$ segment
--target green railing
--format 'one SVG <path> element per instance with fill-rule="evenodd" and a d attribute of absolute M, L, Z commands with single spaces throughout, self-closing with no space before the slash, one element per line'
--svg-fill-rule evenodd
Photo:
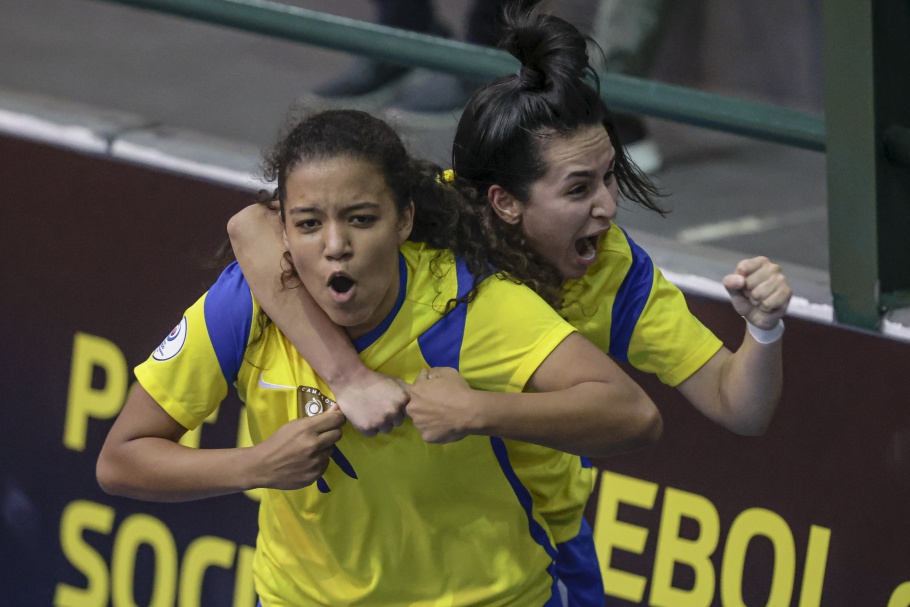
<path fill-rule="evenodd" d="M 826 117 L 755 102 L 741 100 L 617 74 L 601 74 L 603 98 L 611 107 L 783 144 L 828 153 L 829 222 L 831 279 L 836 319 L 861 328 L 878 329 L 885 308 L 910 304 L 910 250 L 904 235 L 910 235 L 910 214 L 905 212 L 910 186 L 898 179 L 882 197 L 881 173 L 906 170 L 910 163 L 910 131 L 899 123 L 910 124 L 910 100 L 904 98 L 889 115 L 887 151 L 877 105 L 879 88 L 870 75 L 881 63 L 872 62 L 873 30 L 891 27 L 888 38 L 903 37 L 902 47 L 890 51 L 889 67 L 910 55 L 910 36 L 906 35 L 908 4 L 905 0 L 876 0 L 874 12 L 871 0 L 824 0 L 825 30 Z M 266 0 L 106 0 L 194 19 L 292 41 L 305 43 L 452 74 L 488 79 L 518 70 L 518 61 L 503 51 L 330 15 Z M 893 78 L 908 81 L 899 70 Z M 888 108 L 896 106 L 890 95 Z M 908 89 L 904 84 L 898 98 Z"/>
<path fill-rule="evenodd" d="M 837 321 L 859 327 L 877 329 L 885 312 L 910 305 L 910 171 L 908 161 L 910 113 L 910 80 L 907 76 L 906 60 L 910 55 L 910 3 L 905 0 L 824 0 L 825 109 L 827 122 L 827 168 L 831 288 Z"/>
<path fill-rule="evenodd" d="M 200 20 L 297 42 L 305 43 L 428 69 L 484 79 L 489 79 L 517 71 L 518 61 L 504 51 L 397 29 L 264 0 L 107 0 L 113 2 Z M 604 100 L 612 107 L 819 151 L 824 150 L 824 119 L 820 116 L 760 103 L 745 101 L 616 74 L 601 74 Z"/>

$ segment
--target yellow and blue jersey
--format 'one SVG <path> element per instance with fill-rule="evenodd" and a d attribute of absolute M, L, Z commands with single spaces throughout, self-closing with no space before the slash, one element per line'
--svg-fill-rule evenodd
<path fill-rule="evenodd" d="M 562 314 L 578 331 L 602 350 L 642 371 L 655 374 L 664 383 L 674 387 L 692 375 L 720 350 L 722 342 L 691 313 L 680 290 L 665 278 L 646 253 L 615 223 L 601 240 L 598 258 L 582 279 L 567 282 L 567 303 Z"/>
<path fill-rule="evenodd" d="M 601 241 L 597 259 L 582 278 L 566 282 L 567 295 L 563 315 L 579 332 L 606 353 L 645 372 L 656 374 L 660 380 L 671 386 L 676 386 L 702 367 L 722 346 L 722 342 L 689 311 L 684 296 L 676 286 L 666 280 L 647 254 L 615 223 Z M 603 605 L 601 580 L 590 527 L 583 519 L 575 530 L 559 540 L 558 576 L 567 587 L 569 606 Z"/>
<path fill-rule="evenodd" d="M 388 434 L 367 439 L 347 424 L 321 480 L 297 491 L 264 490 L 261 504 L 254 577 L 263 605 L 561 605 L 556 580 L 557 545 L 578 535 L 593 479 L 581 458 L 529 444 L 475 435 L 445 446 L 425 443 L 409 420 Z M 354 342 L 366 366 L 412 382 L 426 366 L 453 366 L 476 389 L 516 392 L 524 389 L 534 370 L 573 329 L 527 288 L 494 278 L 485 279 L 473 301 L 444 314 L 447 301 L 471 288 L 472 278 L 460 261 L 413 243 L 401 246 L 399 299 L 383 324 Z M 202 299 L 190 308 L 176 331 L 136 371 L 137 379 L 173 418 L 189 429 L 198 426 L 220 403 L 232 383 L 246 404 L 251 438 L 259 444 L 284 424 L 333 397 L 328 387 L 273 324 L 259 324 L 259 309 L 237 265 L 231 265 Z"/>

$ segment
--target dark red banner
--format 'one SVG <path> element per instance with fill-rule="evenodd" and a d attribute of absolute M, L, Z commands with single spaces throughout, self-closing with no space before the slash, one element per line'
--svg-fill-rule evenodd
<path fill-rule="evenodd" d="M 248 193 L 180 176 L 0 136 L 0 170 L 5 196 L 2 240 L 4 338 L 0 344 L 0 402 L 6 415 L 0 434 L 0 594 L 3 604 L 77 606 L 175 605 L 252 607 L 256 603 L 249 569 L 256 533 L 256 496 L 240 495 L 187 504 L 154 504 L 108 497 L 95 484 L 94 466 L 100 447 L 133 379 L 132 372 L 219 273 L 215 253 L 225 239 L 225 220 L 251 198 Z M 789 317 L 785 339 L 786 391 L 770 431 L 761 438 L 739 438 L 705 420 L 673 390 L 636 374 L 660 406 L 665 418 L 665 438 L 654 448 L 594 463 L 600 469 L 598 490 L 589 507 L 608 590 L 607 605 L 700 606 L 909 607 L 910 599 L 910 407 L 908 403 L 910 344 Z M 204 447 L 233 446 L 244 433 L 240 403 L 233 397 L 189 441 Z M 695 297 L 689 299 L 696 313 L 729 344 L 738 344 L 743 323 L 726 303 Z"/>

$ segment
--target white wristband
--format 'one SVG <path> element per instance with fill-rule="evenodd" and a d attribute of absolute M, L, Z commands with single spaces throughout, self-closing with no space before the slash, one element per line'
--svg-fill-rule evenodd
<path fill-rule="evenodd" d="M 775 326 L 769 329 L 762 329 L 747 321 L 748 331 L 756 341 L 762 344 L 770 344 L 775 342 L 780 339 L 784 331 L 784 324 L 782 318 Z"/>

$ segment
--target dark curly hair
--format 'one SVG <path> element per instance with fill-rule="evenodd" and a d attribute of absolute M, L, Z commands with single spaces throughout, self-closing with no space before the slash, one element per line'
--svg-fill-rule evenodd
<path fill-rule="evenodd" d="M 528 203 L 532 185 L 546 174 L 547 167 L 543 155 L 547 140 L 571 135 L 586 127 L 600 124 L 605 128 L 615 148 L 615 172 L 620 192 L 625 198 L 662 214 L 663 210 L 654 200 L 661 192 L 628 158 L 615 129 L 612 115 L 600 96 L 600 81 L 588 58 L 588 39 L 569 23 L 555 16 L 522 10 L 514 5 L 505 15 L 505 32 L 499 46 L 520 60 L 521 66 L 517 73 L 499 78 L 480 88 L 471 97 L 458 124 L 453 144 L 452 161 L 460 191 L 470 200 L 471 210 L 461 212 L 467 217 L 472 217 L 496 251 L 491 254 L 498 269 L 507 273 L 515 280 L 530 286 L 555 307 L 561 307 L 563 277 L 527 245 L 518 227 L 500 220 L 493 210 L 486 195 L 491 185 L 497 184 L 523 203 Z"/>
<path fill-rule="evenodd" d="M 287 178 L 295 168 L 305 163 L 341 157 L 357 158 L 372 164 L 381 172 L 392 195 L 399 213 L 404 212 L 413 200 L 415 207 L 415 217 L 409 240 L 423 243 L 441 250 L 432 264 L 435 269 L 447 249 L 464 259 L 474 278 L 472 289 L 463 297 L 447 302 L 449 307 L 460 301 L 472 300 L 480 282 L 493 273 L 490 268 L 497 267 L 496 247 L 487 240 L 488 231 L 477 227 L 475 218 L 466 218 L 463 213 L 474 213 L 461 192 L 445 181 L 442 169 L 438 165 L 411 157 L 395 130 L 385 122 L 362 111 L 341 109 L 319 112 L 291 122 L 286 133 L 265 157 L 262 164 L 264 179 L 277 183 L 274 192 L 261 194 L 257 202 L 271 208 L 277 205 L 284 222 Z M 288 252 L 286 253 L 282 281 L 285 287 L 299 286 L 299 280 Z"/>

